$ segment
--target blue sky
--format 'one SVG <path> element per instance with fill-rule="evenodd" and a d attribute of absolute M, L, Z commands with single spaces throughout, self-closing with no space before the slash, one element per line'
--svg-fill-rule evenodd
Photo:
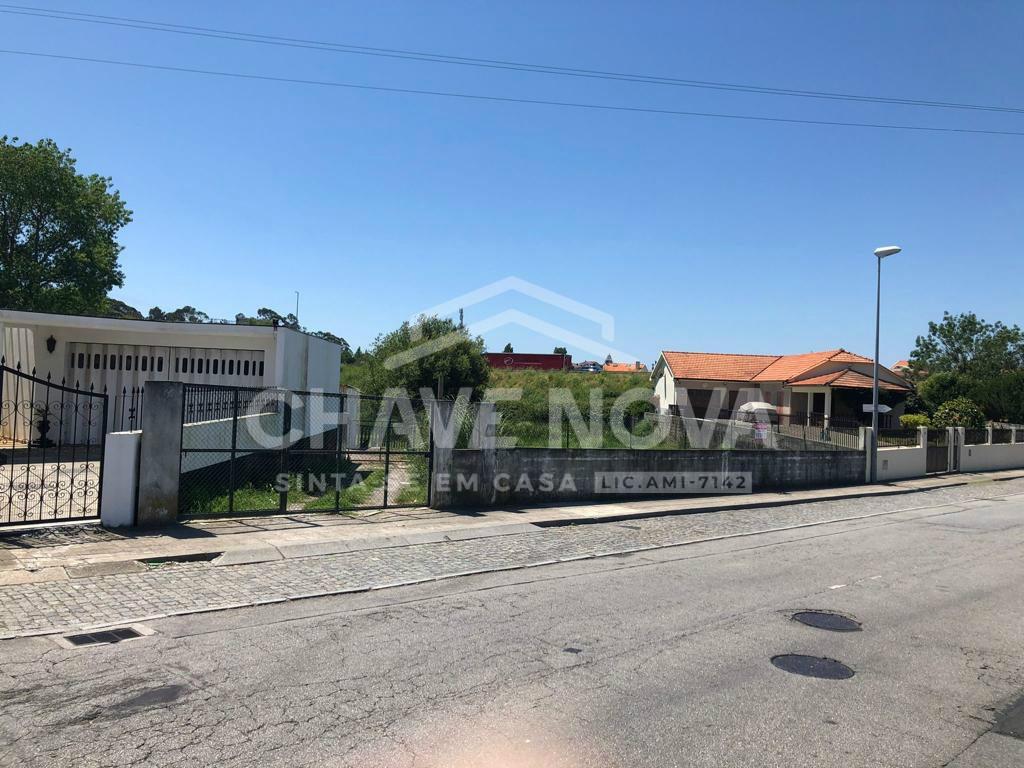
<path fill-rule="evenodd" d="M 289 312 L 301 290 L 301 321 L 364 345 L 412 315 L 506 276 L 516 276 L 600 309 L 615 317 L 615 338 L 608 346 L 652 361 L 661 349 L 785 354 L 841 346 L 870 356 L 873 342 L 874 246 L 898 242 L 906 252 L 885 262 L 882 362 L 904 358 L 927 323 L 949 309 L 1023 325 L 1024 137 L 894 131 L 581 110 L 238 80 L 0 55 L 5 82 L 19 84 L 15 98 L 5 98 L 0 132 L 32 140 L 47 136 L 74 150 L 82 170 L 110 175 L 136 215 L 121 237 L 126 284 L 116 296 L 142 309 L 192 304 L 217 317 L 268 306 Z M 39 0 L 45 7 L 378 47 L 777 87 L 1024 107 L 1024 5 L 1017 2 L 513 2 L 120 2 Z M 0 47 L 275 76 L 527 98 L 810 119 L 1024 131 L 1024 115 L 828 101 L 561 77 L 265 46 L 0 14 Z M 528 297 L 509 293 L 466 309 L 469 323 L 514 308 L 581 335 L 601 338 L 592 323 Z M 511 325 L 486 335 L 491 350 L 551 351 L 554 340 Z"/>

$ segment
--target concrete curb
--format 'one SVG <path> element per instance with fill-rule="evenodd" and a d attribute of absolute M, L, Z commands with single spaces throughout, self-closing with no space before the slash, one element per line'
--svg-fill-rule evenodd
<path fill-rule="evenodd" d="M 732 511 L 755 508 L 775 508 L 803 504 L 912 494 L 947 488 L 964 486 L 982 482 L 1002 482 L 1024 478 L 1024 473 L 1010 477 L 973 479 L 969 476 L 959 475 L 957 480 L 925 487 L 899 487 L 883 490 L 824 495 L 806 498 L 782 499 L 742 502 L 704 507 L 647 511 L 640 511 L 609 515 L 585 515 L 574 518 L 560 518 L 543 521 L 534 521 L 533 525 L 543 528 L 625 521 L 632 519 L 647 519 L 671 516 L 697 514 L 705 514 L 722 511 Z"/>

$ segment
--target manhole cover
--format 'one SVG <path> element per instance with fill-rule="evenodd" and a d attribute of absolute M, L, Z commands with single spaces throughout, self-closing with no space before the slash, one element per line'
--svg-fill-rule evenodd
<path fill-rule="evenodd" d="M 792 615 L 793 620 L 812 627 L 839 632 L 848 632 L 861 631 L 861 624 L 853 619 L 836 613 L 821 611 L 801 611 Z"/>
<path fill-rule="evenodd" d="M 847 679 L 854 676 L 854 670 L 841 662 L 825 657 L 820 657 L 798 654 L 785 654 L 772 657 L 771 663 L 779 669 L 795 674 L 823 679 L 838 680 Z"/>

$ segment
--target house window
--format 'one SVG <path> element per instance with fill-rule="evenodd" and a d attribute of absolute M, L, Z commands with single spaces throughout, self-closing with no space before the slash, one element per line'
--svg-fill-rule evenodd
<path fill-rule="evenodd" d="M 234 365 L 235 361 L 233 359 L 229 361 L 229 370 L 228 368 L 229 375 L 234 375 Z"/>
<path fill-rule="evenodd" d="M 79 352 L 78 357 L 78 368 L 84 368 L 85 366 L 84 354 Z"/>
<path fill-rule="evenodd" d="M 263 378 L 264 372 L 264 361 L 260 360 L 262 361 L 259 361 L 259 376 Z"/>
<path fill-rule="evenodd" d="M 161 357 L 157 358 L 157 370 L 158 372 L 162 372 L 163 368 L 163 359 L 164 358 Z"/>
<path fill-rule="evenodd" d="M 204 360 L 199 358 L 198 363 L 198 373 L 201 374 L 203 373 L 204 365 Z"/>
<path fill-rule="evenodd" d="M 141 370 L 145 372 L 148 368 L 148 360 L 147 356 L 142 356 L 141 363 Z"/>
<path fill-rule="evenodd" d="M 94 354 L 93 361 L 93 368 L 98 370 L 101 366 L 101 354 Z"/>
<path fill-rule="evenodd" d="M 191 358 L 190 363 L 190 373 L 195 373 L 196 371 L 196 358 Z"/>
<path fill-rule="evenodd" d="M 214 358 L 213 363 L 213 374 L 216 375 L 218 374 L 219 364 L 219 360 Z"/>
<path fill-rule="evenodd" d="M 244 362 L 244 375 L 248 376 L 249 374 L 250 364 L 248 360 L 247 360 L 245 361 Z"/>
<path fill-rule="evenodd" d="M 175 373 L 179 373 L 180 359 L 181 358 L 175 358 Z"/>
<path fill-rule="evenodd" d="M 125 370 L 129 371 L 132 370 L 133 358 L 134 356 L 130 355 L 126 357 L 125 366 Z"/>

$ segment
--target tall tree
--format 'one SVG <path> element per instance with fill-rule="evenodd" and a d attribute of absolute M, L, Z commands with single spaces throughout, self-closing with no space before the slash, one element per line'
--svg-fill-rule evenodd
<path fill-rule="evenodd" d="M 439 379 L 443 383 L 444 395 L 449 396 L 456 394 L 461 387 L 471 387 L 475 397 L 481 396 L 490 374 L 490 369 L 484 357 L 484 340 L 479 337 L 471 337 L 466 328 L 449 319 L 434 317 L 420 317 L 414 325 L 407 322 L 395 331 L 377 337 L 366 362 L 366 368 L 357 385 L 369 394 L 382 394 L 386 388 L 399 387 L 415 397 L 421 388 L 429 388 L 437 395 Z"/>
<path fill-rule="evenodd" d="M 107 294 L 111 288 L 122 285 L 124 277 L 117 260 L 122 248 L 116 240 L 119 230 L 131 221 L 131 213 L 107 177 L 78 174 L 74 157 L 48 138 L 32 144 L 2 135 L 0 145 L 0 306 L 16 309 L 102 315 L 107 309 Z"/>
<path fill-rule="evenodd" d="M 988 323 L 971 313 L 955 315 L 945 312 L 941 322 L 929 322 L 927 335 L 918 337 L 910 361 L 912 370 L 921 374 L 950 373 L 961 374 L 977 378 L 994 376 L 1000 373 L 1024 367 L 1024 332 L 1017 326 L 1008 326 L 1000 322 Z"/>

